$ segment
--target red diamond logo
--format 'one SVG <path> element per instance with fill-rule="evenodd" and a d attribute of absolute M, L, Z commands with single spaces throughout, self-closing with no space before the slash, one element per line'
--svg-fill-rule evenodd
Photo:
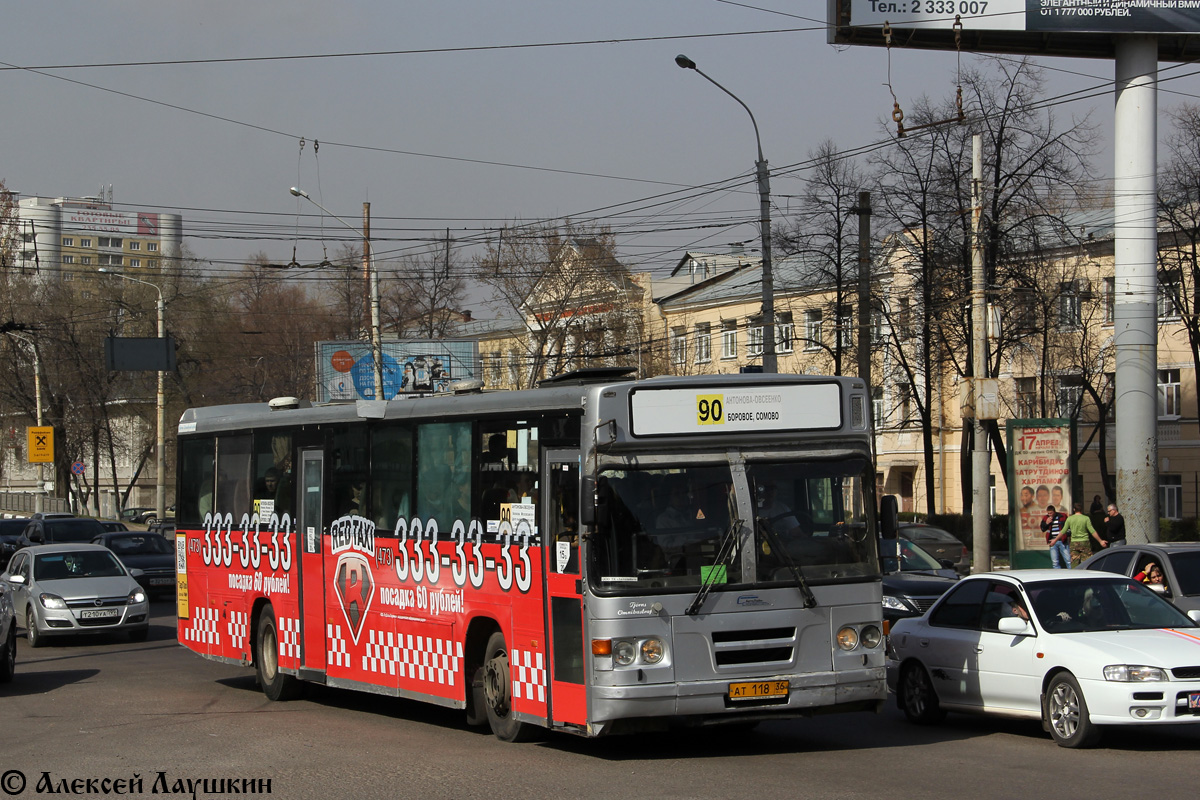
<path fill-rule="evenodd" d="M 374 584 L 370 566 L 366 559 L 360 555 L 348 552 L 339 559 L 336 573 L 335 588 L 346 620 L 354 642 L 357 643 L 373 598 Z"/>

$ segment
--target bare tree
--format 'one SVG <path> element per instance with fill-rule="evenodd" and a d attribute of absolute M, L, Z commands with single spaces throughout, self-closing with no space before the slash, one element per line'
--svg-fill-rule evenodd
<path fill-rule="evenodd" d="M 435 339 L 446 336 L 452 324 L 458 318 L 458 308 L 465 298 L 467 268 L 453 249 L 448 228 L 444 241 L 426 252 L 387 266 L 381 273 L 382 313 L 386 327 L 402 338 L 416 338 Z"/>

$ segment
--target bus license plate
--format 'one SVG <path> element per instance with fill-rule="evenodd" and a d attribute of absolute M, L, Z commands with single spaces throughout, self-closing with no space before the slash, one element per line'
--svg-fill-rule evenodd
<path fill-rule="evenodd" d="M 80 618 L 84 619 L 113 618 L 119 616 L 121 610 L 115 608 L 111 609 L 85 609 L 80 612 Z"/>
<path fill-rule="evenodd" d="M 728 691 L 729 699 L 735 702 L 740 701 L 787 698 L 789 694 L 789 682 L 785 680 L 775 680 L 771 681 L 730 683 Z"/>

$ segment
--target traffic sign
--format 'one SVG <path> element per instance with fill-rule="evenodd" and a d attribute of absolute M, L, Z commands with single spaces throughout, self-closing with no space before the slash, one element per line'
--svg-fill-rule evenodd
<path fill-rule="evenodd" d="M 71 468 L 71 472 L 76 475 L 84 475 L 86 468 L 85 463 L 81 461 L 77 461 L 72 464 Z"/>
<path fill-rule="evenodd" d="M 49 426 L 29 426 L 27 430 L 27 463 L 54 463 L 54 429 Z"/>

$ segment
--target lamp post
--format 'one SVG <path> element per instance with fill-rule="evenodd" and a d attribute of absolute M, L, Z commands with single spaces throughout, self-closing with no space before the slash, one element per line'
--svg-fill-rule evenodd
<path fill-rule="evenodd" d="M 763 155 L 757 122 L 748 106 L 738 97 L 699 69 L 696 63 L 681 53 L 675 57 L 676 64 L 681 68 L 693 70 L 739 103 L 747 112 L 754 128 L 757 147 L 756 174 L 760 200 L 760 227 L 762 258 L 762 312 L 764 335 L 762 361 L 763 373 L 777 373 L 777 366 L 774 325 L 773 277 L 771 255 L 769 168 Z"/>
<path fill-rule="evenodd" d="M 156 519 L 161 522 L 165 517 L 165 396 L 164 388 L 165 373 L 161 368 L 157 373 L 156 406 L 156 492 L 155 504 Z M 157 284 L 100 267 L 97 272 L 112 275 L 121 279 L 149 286 L 155 289 L 158 295 L 157 308 L 157 335 L 160 340 L 165 339 L 165 300 L 161 289 Z"/>
<path fill-rule="evenodd" d="M 6 331 L 7 334 L 29 345 L 33 356 L 35 389 L 36 423 L 39 428 L 43 425 L 41 374 L 40 356 L 35 339 L 31 338 L 12 331 Z M 45 482 L 44 477 L 44 463 L 40 462 L 37 465 L 37 488 L 34 499 L 35 507 L 35 513 L 42 513 L 44 509 Z"/>
<path fill-rule="evenodd" d="M 373 251 L 370 240 L 364 233 L 327 209 L 309 196 L 308 192 L 296 187 L 291 187 L 289 191 L 294 196 L 305 199 L 352 231 L 363 240 L 368 255 L 371 326 L 370 336 L 374 382 L 374 393 L 376 401 L 385 399 L 383 392 L 383 365 L 381 347 L 380 318 L 380 305 L 378 277 Z"/>

